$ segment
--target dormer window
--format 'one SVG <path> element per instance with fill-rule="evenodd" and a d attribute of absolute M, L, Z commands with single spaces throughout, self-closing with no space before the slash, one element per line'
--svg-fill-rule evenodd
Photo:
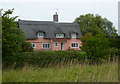
<path fill-rule="evenodd" d="M 77 34 L 76 36 L 76 33 L 72 33 L 71 36 L 72 38 L 76 38 Z"/>
<path fill-rule="evenodd" d="M 56 38 L 64 38 L 64 34 L 56 34 Z"/>
<path fill-rule="evenodd" d="M 44 37 L 44 32 L 38 32 L 37 35 L 39 37 Z"/>

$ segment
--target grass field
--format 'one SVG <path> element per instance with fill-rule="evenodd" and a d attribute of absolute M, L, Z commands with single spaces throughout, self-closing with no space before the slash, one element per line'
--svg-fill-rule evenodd
<path fill-rule="evenodd" d="M 80 65 L 63 66 L 60 66 L 62 67 L 57 66 L 53 68 L 37 68 L 29 67 L 25 67 L 20 70 L 19 68 L 19 70 L 7 69 L 3 70 L 2 79 L 3 82 L 117 82 L 118 80 L 118 64 L 116 63 L 106 63 L 108 64 L 96 65 L 84 65 L 86 64 Z"/>

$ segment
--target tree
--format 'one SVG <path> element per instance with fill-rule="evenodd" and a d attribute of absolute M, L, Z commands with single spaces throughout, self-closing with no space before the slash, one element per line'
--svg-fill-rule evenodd
<path fill-rule="evenodd" d="M 92 35 L 92 33 L 86 33 L 85 35 L 81 37 L 82 45 L 82 47 L 80 47 L 84 52 L 85 50 L 88 56 L 88 60 L 89 58 L 90 62 L 94 62 L 98 63 L 102 61 L 102 59 L 104 59 L 108 58 L 110 50 L 109 43 L 109 42 L 105 35 L 99 34 L 95 36 Z"/>
<path fill-rule="evenodd" d="M 106 18 L 103 18 L 102 20 L 102 24 L 103 32 L 109 37 L 113 36 L 114 37 L 118 36 L 117 35 L 116 31 L 117 33 L 117 31 L 113 25 L 113 23 Z"/>
<path fill-rule="evenodd" d="M 22 52 L 32 52 L 33 50 L 32 46 L 30 42 L 23 42 L 22 47 Z"/>
<path fill-rule="evenodd" d="M 109 38 L 111 50 L 110 48 L 111 52 L 110 50 L 110 55 L 111 59 L 117 58 L 119 56 L 120 50 L 120 37 L 118 36 L 115 38 L 111 37 Z"/>
<path fill-rule="evenodd" d="M 96 14 L 95 16 L 92 14 L 88 14 L 84 15 L 80 15 L 80 16 L 76 18 L 74 22 L 77 22 L 79 25 L 80 29 L 82 33 L 82 35 L 84 35 L 89 32 L 91 32 L 94 37 L 96 35 L 102 33 L 106 34 L 106 36 L 109 36 L 107 37 L 115 35 L 114 36 L 116 35 L 116 31 L 115 27 L 114 27 L 112 22 L 105 18 L 103 18 L 100 16 Z"/>
<path fill-rule="evenodd" d="M 2 51 L 3 61 L 4 62 L 8 63 L 8 66 L 11 62 L 12 65 L 13 61 L 14 59 L 15 61 L 15 57 L 14 56 L 23 51 L 22 45 L 23 46 L 25 44 L 26 40 L 25 36 L 23 32 L 19 27 L 18 29 L 17 21 L 14 20 L 19 16 L 11 17 L 9 16 L 12 15 L 14 9 L 10 10 L 10 8 L 8 11 L 4 11 L 2 14 L 2 45 L 3 43 L 2 49 L 3 53 Z M 28 47 L 31 46 L 30 44 Z M 9 60 L 10 62 L 8 62 Z"/>

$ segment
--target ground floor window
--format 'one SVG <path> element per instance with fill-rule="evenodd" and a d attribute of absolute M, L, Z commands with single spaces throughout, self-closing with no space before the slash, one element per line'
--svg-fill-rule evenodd
<path fill-rule="evenodd" d="M 43 43 L 42 46 L 42 48 L 47 49 L 45 48 L 50 48 L 50 44 L 48 43 Z"/>
<path fill-rule="evenodd" d="M 58 47 L 58 42 L 55 42 L 55 47 Z"/>
<path fill-rule="evenodd" d="M 78 48 L 78 43 L 71 43 L 71 48 Z"/>
<path fill-rule="evenodd" d="M 32 47 L 35 48 L 36 48 L 36 44 L 34 43 L 32 43 Z"/>

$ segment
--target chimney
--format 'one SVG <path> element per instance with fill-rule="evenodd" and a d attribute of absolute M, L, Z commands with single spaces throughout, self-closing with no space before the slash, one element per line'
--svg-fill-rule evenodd
<path fill-rule="evenodd" d="M 58 22 L 58 16 L 57 11 L 55 15 L 53 15 L 53 21 Z"/>

